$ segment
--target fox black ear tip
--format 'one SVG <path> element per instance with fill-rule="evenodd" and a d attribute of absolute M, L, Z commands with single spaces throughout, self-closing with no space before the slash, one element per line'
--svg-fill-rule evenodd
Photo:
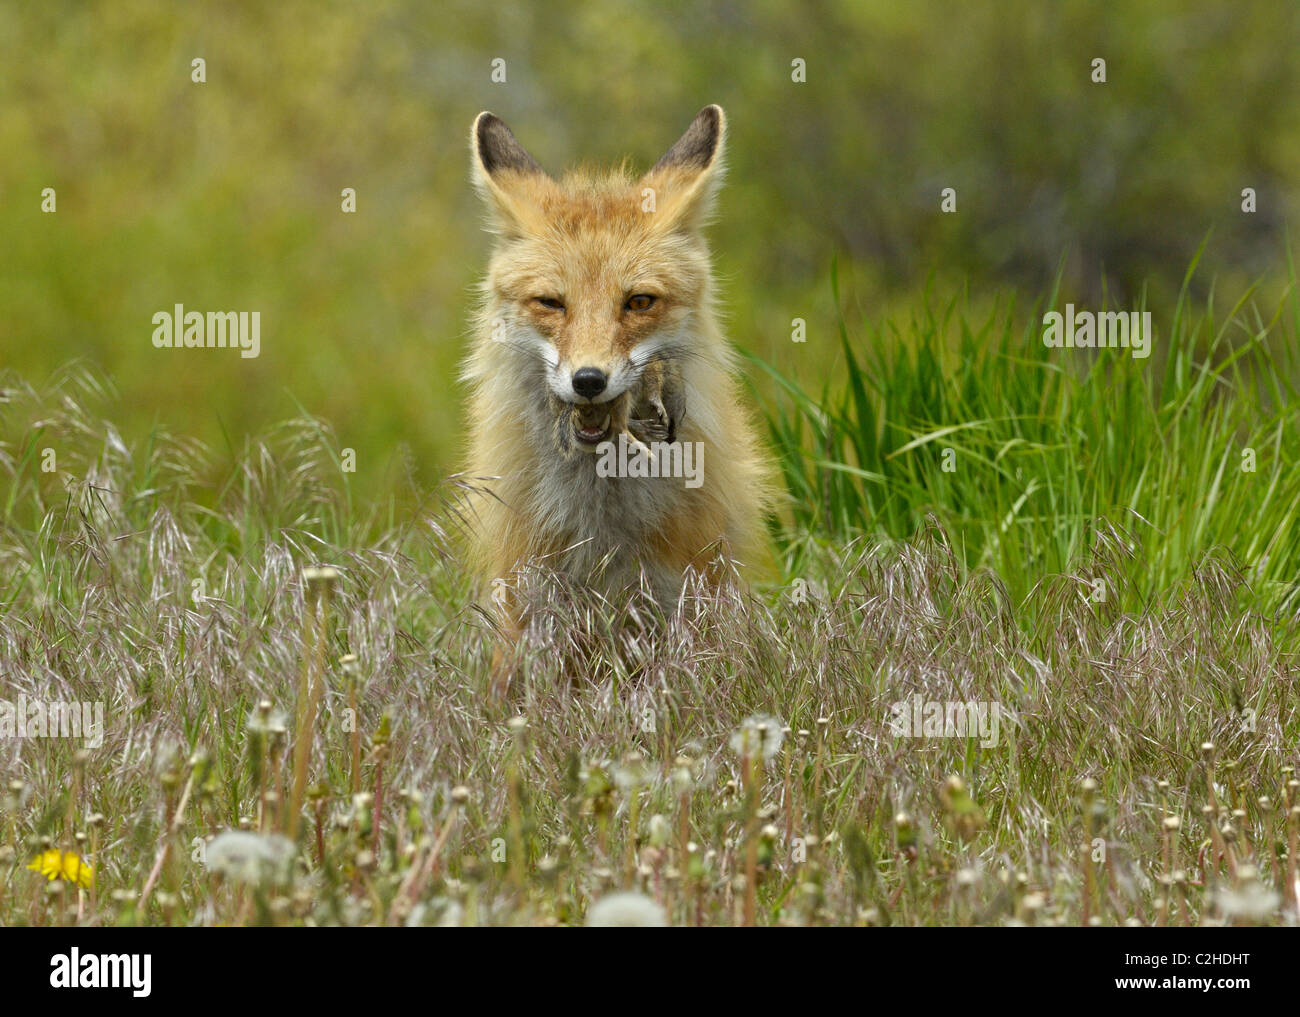
<path fill-rule="evenodd" d="M 715 103 L 705 106 L 696 117 L 696 124 L 700 125 L 715 137 L 720 138 L 726 130 L 726 116 L 721 106 Z"/>
<path fill-rule="evenodd" d="M 509 129 L 501 118 L 490 111 L 479 112 L 473 123 L 471 130 L 471 143 L 473 148 L 481 153 L 486 153 L 493 146 L 494 138 L 510 134 Z"/>

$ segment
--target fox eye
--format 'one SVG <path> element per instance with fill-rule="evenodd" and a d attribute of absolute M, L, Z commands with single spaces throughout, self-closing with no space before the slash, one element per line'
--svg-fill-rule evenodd
<path fill-rule="evenodd" d="M 657 297 L 647 294 L 638 294 L 629 298 L 625 305 L 626 309 L 633 311 L 644 311 L 649 309 L 656 301 Z"/>
<path fill-rule="evenodd" d="M 562 300 L 556 298 L 544 297 L 535 297 L 534 301 L 547 309 L 561 311 L 565 310 L 565 305 Z"/>

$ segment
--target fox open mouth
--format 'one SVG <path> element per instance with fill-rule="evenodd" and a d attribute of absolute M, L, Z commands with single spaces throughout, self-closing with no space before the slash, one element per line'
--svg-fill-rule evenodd
<path fill-rule="evenodd" d="M 612 433 L 612 413 L 610 404 L 573 406 L 572 423 L 574 438 L 580 445 L 594 447 L 609 439 Z"/>

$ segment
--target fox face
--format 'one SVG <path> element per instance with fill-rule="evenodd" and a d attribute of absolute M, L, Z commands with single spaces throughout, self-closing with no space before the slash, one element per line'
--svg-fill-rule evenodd
<path fill-rule="evenodd" d="M 640 414 L 651 414 L 670 436 L 681 421 L 670 419 L 670 406 L 683 404 L 685 392 L 647 391 L 646 374 L 696 356 L 702 316 L 709 315 L 711 283 L 708 249 L 700 233 L 719 180 L 725 123 L 721 109 L 710 105 L 699 114 L 683 136 L 652 169 L 638 180 L 620 172 L 599 177 L 577 172 L 557 181 L 546 174 L 498 117 L 483 112 L 472 128 L 473 177 L 491 213 L 491 228 L 499 236 L 484 285 L 484 325 L 494 339 L 515 353 L 521 387 L 546 394 L 546 409 L 558 447 L 593 452 Z M 532 382 L 539 373 L 544 385 L 532 390 Z"/>

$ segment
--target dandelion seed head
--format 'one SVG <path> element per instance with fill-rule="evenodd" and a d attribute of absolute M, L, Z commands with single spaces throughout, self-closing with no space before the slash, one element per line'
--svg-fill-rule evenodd
<path fill-rule="evenodd" d="M 280 884 L 289 882 L 296 850 L 292 841 L 280 834 L 266 834 L 243 831 L 227 831 L 218 835 L 206 846 L 205 857 L 208 869 L 236 882 L 251 884 L 267 883 Z"/>
<path fill-rule="evenodd" d="M 288 717 L 284 711 L 272 709 L 270 703 L 264 703 L 249 713 L 247 720 L 247 730 L 252 733 L 264 736 L 275 735 L 286 735 L 288 728 Z M 266 709 L 261 708 L 264 704 Z"/>
<path fill-rule="evenodd" d="M 587 927 L 666 927 L 668 923 L 663 908 L 651 899 L 640 893 L 626 892 L 608 895 L 592 905 L 588 912 L 586 922 Z"/>
<path fill-rule="evenodd" d="M 1264 922 L 1274 915 L 1281 899 L 1279 894 L 1260 883 L 1251 867 L 1243 867 L 1239 873 L 1240 881 L 1238 887 L 1221 889 L 1215 896 L 1219 911 L 1225 919 L 1253 922 Z"/>
<path fill-rule="evenodd" d="M 778 754 L 784 739 L 784 727 L 780 721 L 772 717 L 764 715 L 754 715 L 745 719 L 731 737 L 730 744 L 732 751 L 741 756 L 760 757 L 765 761 L 771 760 Z"/>

